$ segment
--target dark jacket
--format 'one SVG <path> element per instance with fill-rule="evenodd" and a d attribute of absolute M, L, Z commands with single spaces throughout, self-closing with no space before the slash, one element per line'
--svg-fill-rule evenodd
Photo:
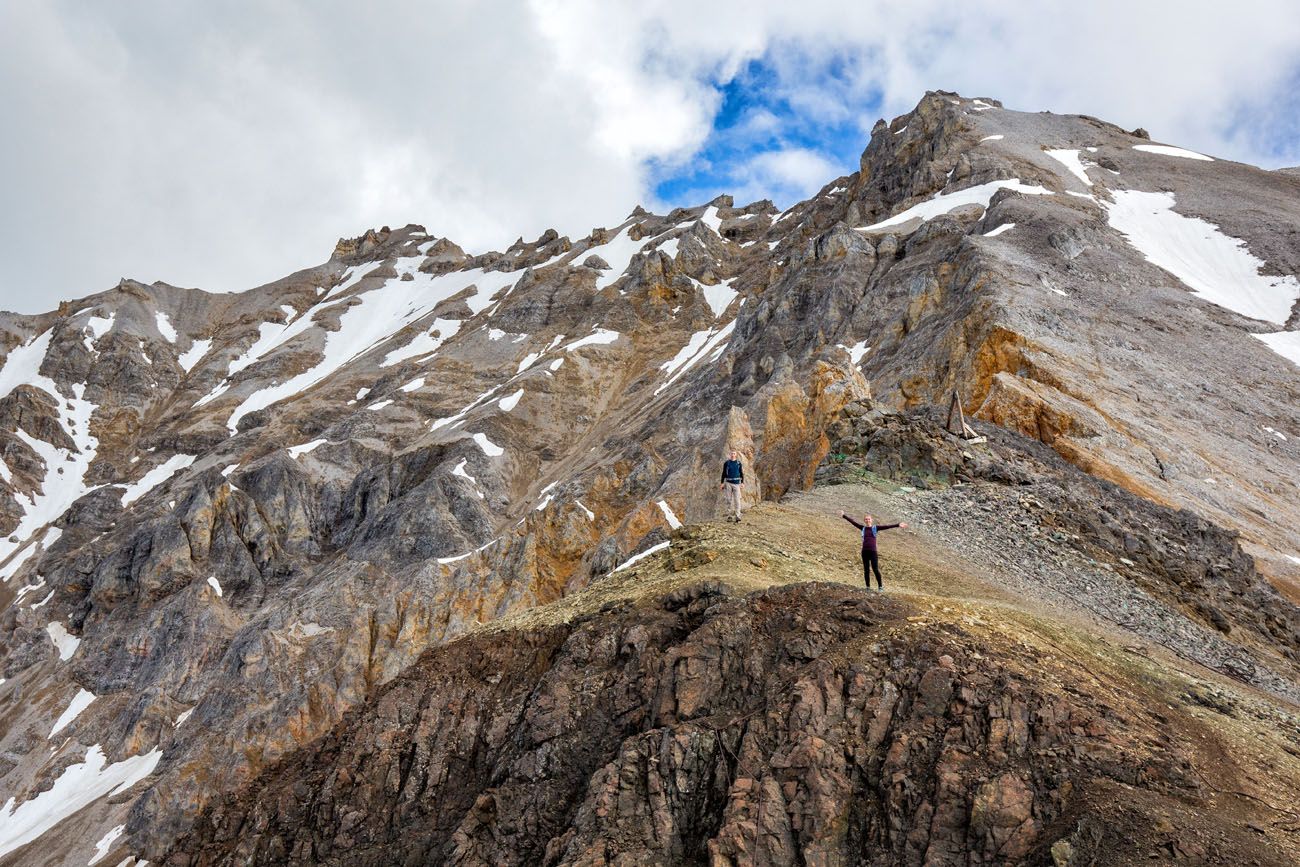
<path fill-rule="evenodd" d="M 844 518 L 854 526 L 862 531 L 862 550 L 865 552 L 875 552 L 877 548 L 876 538 L 878 531 L 896 528 L 900 525 L 896 524 L 875 525 L 869 528 L 851 517 L 845 515 Z"/>
<path fill-rule="evenodd" d="M 721 477 L 721 482 L 732 482 L 734 483 L 743 482 L 743 466 L 739 460 L 728 460 L 724 462 Z"/>

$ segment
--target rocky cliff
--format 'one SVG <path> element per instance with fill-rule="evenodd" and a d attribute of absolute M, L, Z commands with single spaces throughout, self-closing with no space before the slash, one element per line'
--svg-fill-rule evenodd
<path fill-rule="evenodd" d="M 858 170 L 783 213 L 764 201 L 737 208 L 729 198 L 659 216 L 642 210 L 576 241 L 553 233 L 477 255 L 416 225 L 341 240 L 328 262 L 237 296 L 130 281 L 42 315 L 0 318 L 0 679 L 0 859 L 74 864 L 96 852 L 158 858 L 184 833 L 231 827 L 223 799 L 271 794 L 319 738 L 405 738 L 375 717 L 439 692 L 428 659 L 499 658 L 501 685 L 470 689 L 471 668 L 446 672 L 464 704 L 498 703 L 563 662 L 563 630 L 431 648 L 600 584 L 617 564 L 716 514 L 716 459 L 736 447 L 751 469 L 750 503 L 810 488 L 824 459 L 858 455 L 865 471 L 881 471 L 847 407 L 944 408 L 955 390 L 969 415 L 1041 444 L 1034 469 L 1061 461 L 1119 506 L 1093 521 L 1081 496 L 1052 503 L 1063 534 L 1110 523 L 1089 556 L 1133 543 L 1134 583 L 1242 650 L 1263 675 L 1245 678 L 1285 703 L 1296 675 L 1294 600 L 1300 599 L 1300 496 L 1295 469 L 1300 429 L 1300 179 L 1149 142 L 1092 118 L 1007 111 L 995 102 L 933 92 L 912 113 L 876 127 Z M 587 756 L 562 778 L 520 777 L 512 822 L 536 825 L 490 847 L 464 826 L 490 780 L 526 754 L 485 750 L 423 837 L 409 840 L 412 857 L 577 859 L 613 834 L 594 812 L 551 842 L 555 805 L 579 797 L 577 772 L 631 736 L 686 720 L 645 706 L 641 718 L 556 730 Z M 655 858 L 744 857 L 700 830 L 730 809 L 732 780 L 688 743 L 701 794 L 648 815 L 673 824 Z M 736 657 L 766 661 L 748 689 L 711 696 L 721 715 L 777 712 L 775 627 Z M 303 844 L 329 832 L 285 815 L 247 849 L 301 859 L 337 857 Z M 1130 532 L 1153 508 L 1205 530 L 1207 548 L 1173 563 L 1166 531 Z M 380 862 L 386 838 L 364 814 L 388 795 L 346 790 L 329 805 L 359 813 L 352 845 Z M 913 844 L 954 846 L 994 861 L 1004 841 L 968 828 Z M 834 833 L 863 841 L 902 814 L 883 800 Z M 447 714 L 523 738 L 525 716 L 495 716 L 485 706 L 427 711 Z M 1069 813 L 1040 783 L 1011 770 L 1039 816 Z M 652 605 L 654 628 L 685 635 L 704 621 Z M 631 696 L 654 682 L 610 664 L 594 672 Z M 913 673 L 892 688 L 914 692 L 936 661 L 899 651 Z M 796 733 L 772 728 L 750 762 L 766 764 Z M 584 641 L 633 628 L 610 614 Z M 844 734 L 865 763 L 881 745 Z M 1120 724 L 1122 743 L 1138 743 L 1136 715 Z M 878 685 L 876 662 L 854 672 Z M 1122 779 L 1095 767 L 1088 779 Z"/>

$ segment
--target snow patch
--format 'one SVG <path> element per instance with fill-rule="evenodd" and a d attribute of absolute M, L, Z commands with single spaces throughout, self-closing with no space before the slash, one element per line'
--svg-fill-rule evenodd
<path fill-rule="evenodd" d="M 947 193 L 941 192 L 931 199 L 924 201 L 880 222 L 861 228 L 860 231 L 874 231 L 905 223 L 914 218 L 925 220 L 947 213 L 963 205 L 978 204 L 987 209 L 993 196 L 1001 189 L 1010 189 L 1023 194 L 1034 195 L 1050 195 L 1052 191 L 1040 186 L 1023 184 L 1017 179 L 1002 179 Z"/>
<path fill-rule="evenodd" d="M 714 206 L 710 206 L 705 209 L 700 219 L 706 226 L 721 237 L 721 221 L 718 208 Z"/>
<path fill-rule="evenodd" d="M 1177 147 L 1164 145 L 1135 145 L 1132 149 L 1144 152 L 1167 156 L 1184 158 L 1202 161 L 1215 161 L 1211 157 L 1192 151 Z"/>
<path fill-rule="evenodd" d="M 1013 229 L 1017 224 L 1013 222 L 1004 223 L 984 234 L 984 237 L 995 237 Z"/>
<path fill-rule="evenodd" d="M 223 598 L 223 590 L 218 580 L 215 576 L 211 576 L 207 579 L 207 583 L 218 598 Z"/>
<path fill-rule="evenodd" d="M 491 442 L 487 436 L 482 433 L 476 433 L 471 436 L 473 440 L 488 457 L 498 457 L 504 454 L 504 449 Z"/>
<path fill-rule="evenodd" d="M 839 343 L 838 347 L 846 351 L 850 356 L 851 364 L 856 368 L 861 360 L 870 349 L 865 340 L 856 343 L 851 347 Z"/>
<path fill-rule="evenodd" d="M 19 385 L 29 384 L 36 385 L 50 392 L 55 382 L 40 374 L 39 370 L 47 353 L 53 330 L 47 331 L 23 344 L 14 347 L 8 354 L 0 371 L 0 398 L 7 396 Z M 58 392 L 55 390 L 50 393 L 57 398 Z"/>
<path fill-rule="evenodd" d="M 408 393 L 412 392 L 424 387 L 426 381 L 425 377 L 421 376 L 414 379 L 400 387 L 401 391 Z"/>
<path fill-rule="evenodd" d="M 10 558 L 3 568 L 0 568 L 0 580 L 7 582 L 16 574 L 25 562 L 31 558 L 37 551 L 39 546 L 36 542 L 32 542 L 24 549 Z"/>
<path fill-rule="evenodd" d="M 1253 335 L 1265 343 L 1272 350 L 1300 368 L 1300 332 L 1290 331 L 1292 332 L 1280 332 L 1268 334 L 1259 334 Z"/>
<path fill-rule="evenodd" d="M 666 389 L 711 352 L 725 348 L 722 342 L 730 337 L 735 325 L 735 319 L 717 331 L 710 329 L 693 334 L 687 344 L 669 361 L 659 366 L 670 378 L 653 393 L 657 395 Z"/>
<path fill-rule="evenodd" d="M 56 721 L 47 738 L 48 740 L 76 719 L 79 714 L 97 698 L 94 694 L 84 689 L 79 689 L 69 705 Z"/>
<path fill-rule="evenodd" d="M 17 528 L 0 542 L 0 562 L 8 557 L 36 532 L 58 518 L 78 499 L 92 489 L 85 484 L 85 474 L 95 456 L 99 441 L 89 432 L 90 421 L 98 406 L 84 399 L 85 383 L 71 385 L 73 398 L 63 396 L 54 382 L 38 373 L 40 361 L 48 345 L 49 331 L 27 346 L 33 350 L 39 349 L 40 355 L 30 352 L 11 370 L 10 365 L 17 348 L 11 353 L 0 375 L 0 398 L 15 385 L 7 377 L 19 374 L 21 366 L 34 364 L 29 383 L 44 390 L 67 408 L 58 417 L 59 423 L 74 443 L 74 450 L 70 451 L 35 438 L 20 428 L 13 432 L 37 453 L 44 464 L 45 472 L 39 492 L 34 495 L 19 494 L 14 499 L 24 512 Z"/>
<path fill-rule="evenodd" d="M 480 547 L 464 554 L 443 558 L 437 558 L 436 562 L 443 565 L 449 564 L 464 560 L 487 549 L 500 540 L 494 539 Z"/>
<path fill-rule="evenodd" d="M 92 316 L 88 318 L 84 328 L 89 329 L 93 335 L 92 339 L 96 342 L 114 326 L 116 312 L 112 312 L 106 317 Z"/>
<path fill-rule="evenodd" d="M 569 352 L 590 345 L 605 345 L 614 343 L 622 336 L 619 332 L 596 327 L 591 334 L 573 341 L 563 347 L 562 351 Z"/>
<path fill-rule="evenodd" d="M 197 706 L 196 704 L 195 706 L 190 708 L 178 715 L 174 721 L 174 728 L 176 728 L 183 724 L 194 712 Z"/>
<path fill-rule="evenodd" d="M 259 324 L 259 334 L 256 340 L 246 349 L 242 355 L 230 361 L 228 365 L 227 376 L 231 376 L 251 366 L 274 350 L 306 331 L 312 324 L 312 318 L 304 316 L 287 323 L 273 322 L 264 322 Z"/>
<path fill-rule="evenodd" d="M 287 451 L 291 458 L 296 458 L 312 451 L 320 446 L 329 443 L 327 439 L 321 438 L 305 443 L 288 447 Z"/>
<path fill-rule="evenodd" d="M 194 340 L 189 348 L 177 358 L 178 365 L 187 373 L 191 371 L 194 367 L 207 353 L 211 347 L 212 343 L 212 339 Z"/>
<path fill-rule="evenodd" d="M 602 271 L 597 275 L 596 290 L 598 292 L 612 285 L 622 277 L 630 265 L 632 258 L 639 252 L 646 242 L 643 240 L 635 241 L 630 238 L 626 228 L 621 230 L 612 239 L 605 243 L 580 252 L 570 261 L 571 265 L 584 261 L 591 255 L 598 256 L 610 265 L 610 269 Z"/>
<path fill-rule="evenodd" d="M 125 832 L 125 825 L 118 825 L 107 832 L 95 845 L 95 852 L 87 863 L 87 867 L 91 867 L 102 859 L 111 849 L 116 840 Z"/>
<path fill-rule="evenodd" d="M 474 488 L 475 493 L 479 499 L 484 499 L 484 494 L 479 490 L 477 480 L 465 470 L 467 459 L 463 459 L 453 468 L 452 473 L 468 480 Z"/>
<path fill-rule="evenodd" d="M 19 589 L 13 600 L 12 605 L 17 606 L 28 593 L 34 592 L 44 587 L 46 583 L 44 577 L 38 576 L 38 582 L 34 584 L 25 585 Z"/>
<path fill-rule="evenodd" d="M 429 329 L 416 335 L 409 343 L 387 353 L 380 364 L 381 368 L 391 366 L 407 359 L 431 354 L 437 351 L 445 341 L 458 334 L 463 324 L 462 320 L 453 320 L 436 318 Z"/>
<path fill-rule="evenodd" d="M 156 325 L 159 332 L 168 342 L 175 343 L 177 338 L 177 333 L 166 313 L 161 311 L 155 311 L 155 317 Z"/>
<path fill-rule="evenodd" d="M 370 405 L 367 408 L 372 411 L 380 411 L 392 404 L 395 402 L 391 399 L 386 399 Z"/>
<path fill-rule="evenodd" d="M 706 301 L 713 313 L 715 319 L 721 316 L 736 297 L 738 293 L 730 287 L 733 280 L 729 279 L 712 286 L 697 284 L 704 295 Z"/>
<path fill-rule="evenodd" d="M 150 470 L 139 480 L 129 485 L 121 498 L 122 505 L 126 506 L 140 498 L 179 471 L 192 465 L 195 459 L 195 455 L 176 454 L 160 465 Z"/>
<path fill-rule="evenodd" d="M 629 567 L 643 559 L 669 547 L 671 543 L 669 541 L 665 541 L 652 546 L 644 551 L 631 557 L 613 569 L 612 572 L 616 572 Z"/>
<path fill-rule="evenodd" d="M 575 504 L 584 512 L 589 521 L 595 521 L 595 514 L 579 500 L 575 500 Z"/>
<path fill-rule="evenodd" d="M 1293 305 L 1300 296 L 1300 284 L 1294 276 L 1265 276 L 1258 272 L 1265 263 L 1250 253 L 1244 241 L 1222 233 L 1217 226 L 1199 218 L 1185 216 L 1174 211 L 1175 199 L 1173 193 L 1114 190 L 1114 203 L 1105 204 L 1110 225 L 1126 237 L 1130 244 L 1151 263 L 1167 271 L 1190 288 L 1201 298 L 1245 316 L 1279 324 L 1285 323 Z M 1267 342 L 1268 335 L 1258 335 Z"/>
<path fill-rule="evenodd" d="M 459 424 L 471 411 L 494 397 L 500 389 L 499 385 L 480 395 L 476 399 L 453 416 L 433 420 L 430 424 L 430 430 L 433 431 L 446 426 Z"/>
<path fill-rule="evenodd" d="M 981 143 L 989 141 L 995 141 L 1004 139 L 1004 135 L 1000 134 L 995 134 L 993 135 L 986 136 L 980 140 Z"/>
<path fill-rule="evenodd" d="M 498 402 L 499 407 L 506 412 L 512 411 L 517 405 L 524 394 L 524 389 L 521 388 L 512 394 L 502 398 Z"/>
<path fill-rule="evenodd" d="M 1076 178 L 1087 188 L 1091 189 L 1092 183 L 1087 174 L 1078 149 L 1048 149 L 1044 152 L 1050 157 L 1059 162 Z"/>
<path fill-rule="evenodd" d="M 152 773 L 162 756 L 162 750 L 157 748 L 148 753 L 129 757 L 120 762 L 108 764 L 100 745 L 96 744 L 88 748 L 84 761 L 67 767 L 49 789 L 15 807 L 15 799 L 11 797 L 0 810 L 0 857 L 37 839 L 59 823 L 100 798 L 123 793 Z"/>
<path fill-rule="evenodd" d="M 656 502 L 659 508 L 663 514 L 670 527 L 674 530 L 680 528 L 682 524 L 666 501 L 662 499 Z"/>
<path fill-rule="evenodd" d="M 56 620 L 47 624 L 46 629 L 58 652 L 61 661 L 67 661 L 73 656 L 81 643 L 81 639 L 68 633 L 64 625 Z"/>

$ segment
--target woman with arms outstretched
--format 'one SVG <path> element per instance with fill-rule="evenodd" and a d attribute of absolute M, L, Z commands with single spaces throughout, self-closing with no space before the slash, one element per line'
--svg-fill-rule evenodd
<path fill-rule="evenodd" d="M 880 570 L 877 546 L 877 535 L 879 531 L 897 528 L 907 528 L 908 524 L 902 523 L 879 525 L 875 524 L 873 516 L 869 514 L 865 515 L 863 522 L 859 522 L 842 511 L 841 516 L 862 532 L 862 546 L 861 553 L 863 562 L 864 578 L 867 589 L 871 587 L 870 580 L 871 570 L 874 569 L 876 578 L 878 591 L 883 591 L 883 583 Z"/>

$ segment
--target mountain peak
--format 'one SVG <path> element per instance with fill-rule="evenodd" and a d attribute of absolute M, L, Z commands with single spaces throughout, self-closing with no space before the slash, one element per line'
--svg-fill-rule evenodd
<path fill-rule="evenodd" d="M 724 197 L 659 216 L 643 208 L 576 241 L 551 230 L 501 251 L 471 252 L 414 224 L 341 238 L 329 260 L 234 296 L 132 281 L 37 317 L 1 316 L 0 413 L 0 775 L 14 802 L 0 813 L 0 857 L 83 864 L 96 839 L 113 858 L 199 865 L 230 856 L 227 841 L 249 841 L 239 858 L 570 863 L 636 839 L 641 860 L 690 860 L 768 843 L 807 860 L 878 844 L 997 862 L 1025 852 L 1103 851 L 1118 811 L 1148 819 L 1181 805 L 1232 804 L 1213 844 L 1240 861 L 1294 853 L 1294 842 L 1255 813 L 1300 779 L 1283 746 L 1300 684 L 1300 489 L 1292 482 L 1300 441 L 1299 203 L 1292 178 L 1136 137 L 1095 118 L 1014 111 L 937 90 L 873 134 L 857 171 L 786 210 Z M 839 512 L 909 524 L 881 534 L 887 596 L 861 589 L 860 534 Z M 733 449 L 743 457 L 742 524 L 721 523 L 720 460 Z M 1143 831 L 1141 851 L 1211 851 L 1203 838 Z M 943 719 L 982 735 L 945 758 L 907 752 L 945 741 Z M 1226 755 L 1245 792 L 1250 804 L 1210 784 Z M 1242 730 L 1267 756 L 1233 749 Z M 845 804 L 849 817 L 828 822 L 824 803 Z M 961 781 L 931 804 L 935 781 Z"/>

